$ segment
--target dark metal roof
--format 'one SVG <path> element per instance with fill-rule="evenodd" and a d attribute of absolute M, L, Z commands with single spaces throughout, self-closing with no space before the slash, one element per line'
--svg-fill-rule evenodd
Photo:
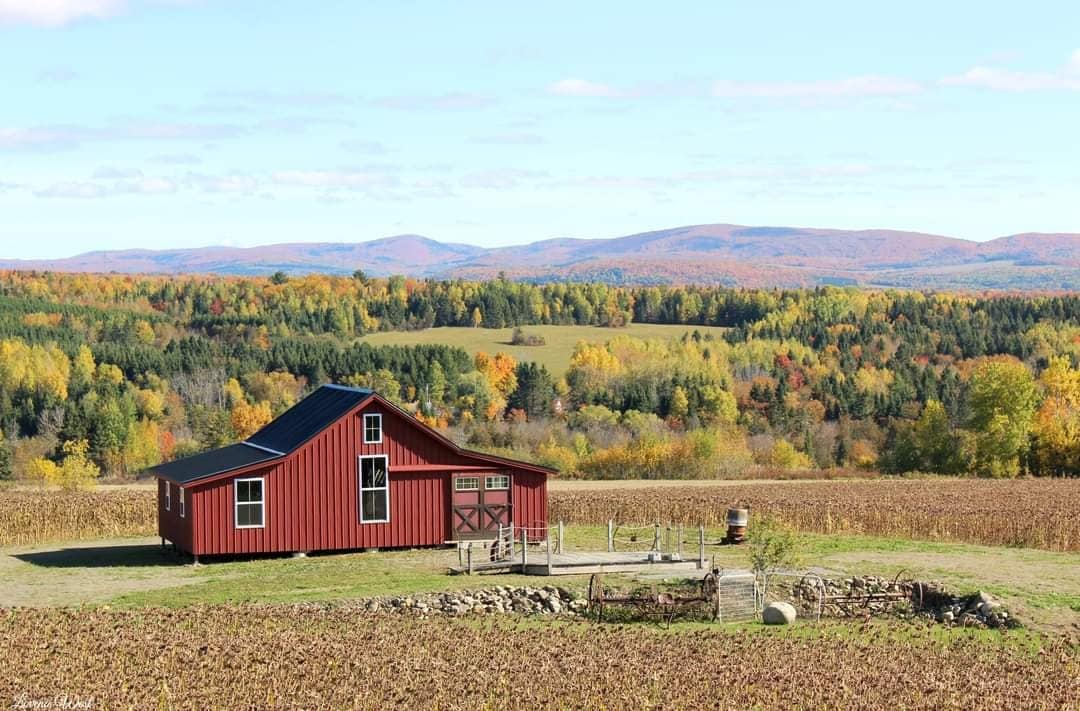
<path fill-rule="evenodd" d="M 153 467 L 150 472 L 182 484 L 221 474 L 225 472 L 276 459 L 292 451 L 317 434 L 373 394 L 372 390 L 333 385 L 322 386 L 250 437 L 246 441 Z"/>
<path fill-rule="evenodd" d="M 246 442 L 284 454 L 290 452 L 317 434 L 373 394 L 372 390 L 333 385 L 323 385 L 249 438 Z"/>
<path fill-rule="evenodd" d="M 158 475 L 178 483 L 183 484 L 217 474 L 266 461 L 277 459 L 279 455 L 242 443 L 238 443 L 218 449 L 191 456 L 153 467 L 151 471 Z"/>

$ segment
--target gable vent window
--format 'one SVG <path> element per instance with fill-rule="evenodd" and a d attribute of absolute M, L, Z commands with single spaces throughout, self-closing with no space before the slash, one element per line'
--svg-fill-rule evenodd
<path fill-rule="evenodd" d="M 365 414 L 363 419 L 364 439 L 364 444 L 377 444 L 382 442 L 382 415 L 377 414 Z"/>

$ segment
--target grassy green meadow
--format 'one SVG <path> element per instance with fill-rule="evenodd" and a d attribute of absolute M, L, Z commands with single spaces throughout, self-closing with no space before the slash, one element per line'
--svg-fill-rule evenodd
<path fill-rule="evenodd" d="M 364 336 L 357 340 L 375 345 L 397 345 L 442 344 L 461 347 L 471 354 L 481 351 L 489 353 L 505 352 L 511 355 L 519 362 L 534 361 L 543 365 L 555 376 L 561 376 L 568 367 L 575 345 L 580 341 L 603 343 L 621 334 L 644 339 L 675 339 L 695 330 L 718 337 L 727 329 L 723 327 L 633 323 L 624 328 L 570 325 L 539 325 L 522 327 L 525 333 L 543 337 L 546 343 L 542 346 L 516 346 L 510 344 L 513 328 L 497 329 L 458 327 L 444 327 L 413 331 L 387 331 Z"/>

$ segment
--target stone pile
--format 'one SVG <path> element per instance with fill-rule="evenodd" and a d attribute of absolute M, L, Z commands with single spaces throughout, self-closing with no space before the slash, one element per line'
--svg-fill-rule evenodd
<path fill-rule="evenodd" d="M 400 596 L 370 599 L 359 604 L 365 611 L 373 613 L 411 614 L 417 616 L 445 615 L 452 616 L 513 614 L 526 615 L 580 615 L 586 611 L 587 601 L 579 598 L 564 588 L 553 586 L 534 587 L 528 586 L 497 586 L 492 588 L 451 591 L 409 596 Z"/>
<path fill-rule="evenodd" d="M 989 594 L 981 591 L 970 595 L 960 595 L 950 592 L 941 583 L 903 580 L 870 576 L 836 579 L 822 578 L 820 583 L 813 577 L 805 578 L 792 588 L 791 599 L 806 613 L 814 613 L 822 584 L 824 585 L 825 603 L 822 610 L 822 616 L 844 616 L 848 614 L 891 615 L 903 617 L 916 617 L 954 626 L 1003 629 L 1020 625 L 1001 604 Z M 869 602 L 849 602 L 844 606 L 829 603 L 828 598 L 836 596 L 884 595 L 900 595 L 899 601 L 868 598 Z"/>

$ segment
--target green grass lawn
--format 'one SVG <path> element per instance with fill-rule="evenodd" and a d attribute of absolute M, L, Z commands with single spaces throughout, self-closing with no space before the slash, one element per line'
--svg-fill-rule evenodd
<path fill-rule="evenodd" d="M 718 337 L 727 329 L 718 327 L 648 324 L 632 324 L 625 328 L 610 328 L 590 326 L 539 325 L 522 327 L 525 333 L 542 336 L 546 342 L 543 346 L 510 346 L 513 328 L 499 329 L 457 327 L 445 327 L 406 332 L 402 331 L 382 332 L 365 336 L 358 340 L 376 345 L 392 344 L 396 345 L 441 344 L 461 347 L 471 354 L 481 351 L 492 353 L 502 351 L 510 354 L 518 361 L 535 361 L 544 365 L 554 376 L 561 376 L 568 367 L 574 347 L 579 341 L 604 342 L 619 335 L 627 335 L 639 338 L 672 339 L 695 330 Z"/>

